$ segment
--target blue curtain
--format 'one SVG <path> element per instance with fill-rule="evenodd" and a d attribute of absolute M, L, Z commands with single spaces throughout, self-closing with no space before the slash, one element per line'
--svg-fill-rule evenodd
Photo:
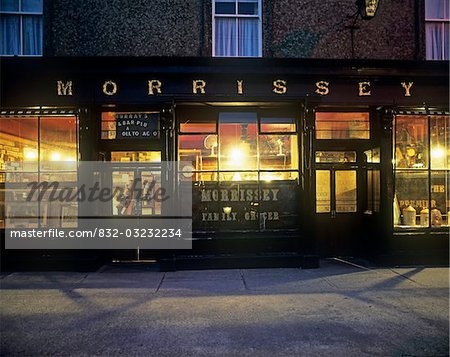
<path fill-rule="evenodd" d="M 236 56 L 236 20 L 233 18 L 216 18 L 215 25 L 215 56 Z"/>
<path fill-rule="evenodd" d="M 24 55 L 42 55 L 42 17 L 38 16 L 23 16 L 23 28 L 24 50 Z"/>
<path fill-rule="evenodd" d="M 238 50 L 239 56 L 246 56 L 257 57 L 259 53 L 258 52 L 258 19 L 239 19 L 239 45 Z"/>
<path fill-rule="evenodd" d="M 7 15 L 2 15 L 0 18 L 0 55 L 16 55 L 20 54 L 20 46 L 19 39 L 20 35 L 19 20 L 19 16 Z"/>

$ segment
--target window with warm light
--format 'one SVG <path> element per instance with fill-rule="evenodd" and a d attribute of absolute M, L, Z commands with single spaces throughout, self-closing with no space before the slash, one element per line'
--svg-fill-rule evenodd
<path fill-rule="evenodd" d="M 43 14 L 43 5 L 42 0 L 0 0 L 0 56 L 42 56 L 42 42 L 43 26 L 42 22 Z"/>
<path fill-rule="evenodd" d="M 261 0 L 213 0 L 213 56 L 222 57 L 262 57 L 262 52 Z"/>
<path fill-rule="evenodd" d="M 370 118 L 369 113 L 365 112 L 317 112 L 315 120 L 316 132 L 316 139 L 370 139 Z"/>
<path fill-rule="evenodd" d="M 450 225 L 450 119 L 449 115 L 397 115 L 395 119 L 394 152 L 393 164 L 395 169 L 394 223 L 397 228 L 437 228 Z"/>
<path fill-rule="evenodd" d="M 449 50 L 450 44 L 450 5 L 448 0 L 425 0 L 425 18 L 426 22 L 425 26 L 426 38 L 426 58 L 429 60 L 449 60 L 450 58 Z"/>
<path fill-rule="evenodd" d="M 287 229 L 296 227 L 298 223 L 298 177 L 299 159 L 295 117 L 272 111 L 259 110 L 251 111 L 200 111 L 188 110 L 184 112 L 179 109 L 178 160 L 191 164 L 180 168 L 182 180 L 193 180 L 193 229 L 248 230 Z"/>
<path fill-rule="evenodd" d="M 57 181 L 66 185 L 77 185 L 78 135 L 78 119 L 74 116 L 22 116 L 8 115 L 0 117 L 0 185 L 4 188 L 5 179 L 10 183 L 18 182 L 45 181 L 51 182 Z M 70 204 L 57 202 L 42 203 L 37 202 L 32 206 L 26 208 L 36 213 L 35 217 L 40 217 L 38 225 L 46 227 L 75 226 L 78 206 L 75 202 Z M 6 216 L 3 198 L 0 209 L 0 222 Z M 8 209 L 15 209 L 14 202 L 10 202 Z M 22 193 L 13 191 L 13 195 Z M 63 214 L 67 219 L 61 219 Z M 16 208 L 23 209 L 23 205 Z M 6 173 L 7 164 L 9 169 Z"/>

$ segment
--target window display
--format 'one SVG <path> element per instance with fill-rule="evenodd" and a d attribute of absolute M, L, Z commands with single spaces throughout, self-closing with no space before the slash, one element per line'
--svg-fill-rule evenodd
<path fill-rule="evenodd" d="M 61 190 L 69 186 L 76 185 L 77 179 L 78 141 L 78 119 L 74 116 L 35 116 L 31 117 L 9 116 L 0 116 L 0 183 L 3 193 L 4 187 L 4 182 L 12 183 L 16 182 L 20 183 L 35 181 L 57 181 L 61 183 Z M 18 210 L 26 211 L 25 215 L 29 218 L 35 217 L 35 220 L 27 219 L 28 223 L 16 221 L 18 226 L 37 227 L 38 225 L 46 227 L 67 227 L 76 225 L 73 212 L 77 211 L 77 203 L 64 204 L 57 202 L 30 203 L 30 207 L 24 208 L 23 203 L 18 207 L 14 207 L 14 196 L 23 194 L 12 190 L 8 199 L 8 212 L 5 212 L 3 196 L 1 201 L 0 218 L 3 222 L 4 216 L 15 216 L 14 212 Z M 7 162 L 9 166 L 8 172 L 5 171 Z"/>
<path fill-rule="evenodd" d="M 450 222 L 449 212 L 450 208 L 450 185 L 449 180 L 450 168 L 449 164 L 450 160 L 450 117 L 446 115 L 396 115 L 395 120 L 394 150 L 395 184 L 394 209 L 394 225 L 398 228 L 438 228 L 442 226 L 448 226 Z"/>

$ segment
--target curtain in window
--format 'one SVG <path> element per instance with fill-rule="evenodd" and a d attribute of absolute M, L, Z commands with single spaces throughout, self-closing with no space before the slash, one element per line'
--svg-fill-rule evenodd
<path fill-rule="evenodd" d="M 442 60 L 442 54 L 443 50 L 442 49 L 443 44 L 442 35 L 443 37 L 442 28 L 443 28 L 442 23 L 438 22 L 434 23 L 430 22 L 426 24 L 426 59 Z M 447 50 L 448 53 L 448 47 Z"/>
<path fill-rule="evenodd" d="M 238 50 L 239 56 L 249 56 L 256 57 L 259 55 L 258 50 L 258 19 L 239 19 L 239 44 Z"/>
<path fill-rule="evenodd" d="M 426 18 L 429 19 L 449 19 L 450 15 L 450 5 L 448 1 L 449 0 L 426 0 Z"/>
<path fill-rule="evenodd" d="M 236 20 L 227 18 L 216 18 L 215 24 L 215 56 L 236 56 Z"/>
<path fill-rule="evenodd" d="M 24 55 L 42 55 L 42 18 L 37 16 L 23 16 L 23 27 L 24 49 Z"/>
<path fill-rule="evenodd" d="M 19 39 L 20 35 L 19 20 L 19 16 L 6 15 L 2 15 L 0 18 L 0 54 L 7 55 L 16 55 L 20 54 L 20 48 Z"/>

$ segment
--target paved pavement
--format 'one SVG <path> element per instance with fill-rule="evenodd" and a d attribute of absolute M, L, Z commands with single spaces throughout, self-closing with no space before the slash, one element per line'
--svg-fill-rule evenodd
<path fill-rule="evenodd" d="M 447 356 L 449 352 L 449 269 L 417 267 L 384 269 L 365 269 L 335 261 L 323 261 L 320 269 L 309 270 L 293 269 L 258 269 L 202 271 L 183 271 L 164 273 L 132 269 L 110 268 L 94 273 L 78 273 L 58 272 L 1 274 L 1 303 L 0 307 L 1 355 L 106 356 L 117 355 L 128 356 L 374 356 Z"/>

